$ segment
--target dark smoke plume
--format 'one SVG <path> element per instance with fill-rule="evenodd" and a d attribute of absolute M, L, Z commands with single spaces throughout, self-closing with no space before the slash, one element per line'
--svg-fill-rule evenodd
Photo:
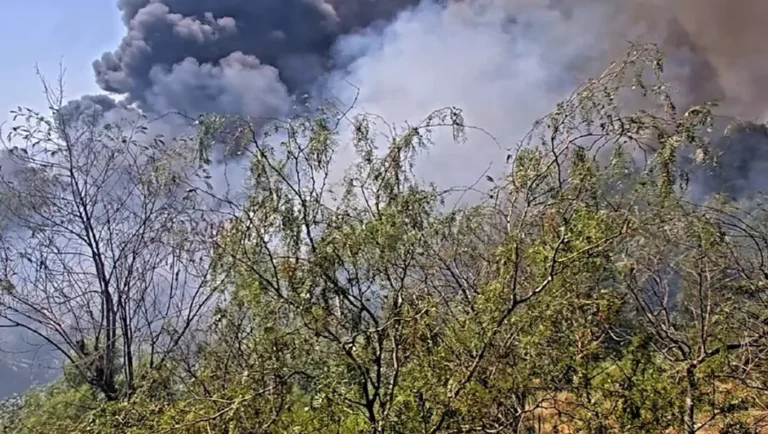
<path fill-rule="evenodd" d="M 768 2 L 759 0 L 541 0 L 542 5 L 548 2 L 566 11 L 577 10 L 591 4 L 602 4 L 608 21 L 594 24 L 612 29 L 613 36 L 608 54 L 614 55 L 624 47 L 623 41 L 639 38 L 659 43 L 670 57 L 670 62 L 688 73 L 687 80 L 678 83 L 692 100 L 716 98 L 727 104 L 729 109 L 743 116 L 762 117 L 768 109 L 768 46 L 764 42 L 768 36 L 768 27 L 764 22 L 768 14 Z M 513 3 L 526 0 L 502 0 Z"/>
<path fill-rule="evenodd" d="M 328 52 L 338 36 L 370 25 L 376 21 L 392 19 L 397 11 L 414 4 L 417 0 L 154 0 L 118 0 L 127 34 L 114 52 L 105 53 L 93 66 L 99 86 L 105 91 L 126 95 L 128 103 L 136 103 L 140 109 L 156 111 L 182 110 L 194 113 L 206 111 L 257 116 L 271 116 L 281 113 L 289 105 L 289 94 L 306 91 L 315 80 L 329 69 Z"/>
<path fill-rule="evenodd" d="M 665 15 L 674 16 L 688 33 L 690 38 L 697 46 L 701 54 L 712 66 L 718 82 L 724 93 L 723 101 L 735 114 L 752 118 L 763 117 L 768 109 L 768 45 L 764 43 L 768 37 L 768 28 L 765 24 L 765 20 L 768 15 L 768 2 L 760 0 L 742 0 L 738 1 L 716 0 L 677 0 L 659 1 L 644 0 L 636 3 L 635 9 L 642 9 L 644 3 L 649 4 L 645 15 L 653 14 L 650 19 L 658 20 Z M 700 80 L 700 89 L 706 89 L 709 84 Z"/>

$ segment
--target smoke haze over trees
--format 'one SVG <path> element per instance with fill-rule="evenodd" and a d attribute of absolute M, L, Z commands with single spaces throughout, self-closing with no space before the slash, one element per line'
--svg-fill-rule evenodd
<path fill-rule="evenodd" d="M 105 93 L 65 101 L 56 85 L 46 84 L 51 114 L 21 110 L 3 132 L 5 148 L 0 171 L 1 221 L 0 349 L 9 350 L 8 366 L 46 359 L 61 380 L 3 405 L 0 427 L 14 433 L 61 432 L 164 432 L 523 433 L 761 432 L 768 416 L 763 409 L 768 342 L 765 251 L 768 247 L 765 208 L 768 90 L 767 5 L 760 1 L 552 0 L 118 0 L 125 36 L 118 46 L 93 61 L 94 80 Z M 24 390 L 24 381 L 0 390 L 0 396 Z M 11 352 L 33 348 L 39 356 L 16 356 Z"/>

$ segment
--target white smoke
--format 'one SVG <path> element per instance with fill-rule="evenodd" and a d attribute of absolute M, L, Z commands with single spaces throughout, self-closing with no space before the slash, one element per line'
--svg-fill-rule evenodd
<path fill-rule="evenodd" d="M 352 113 L 373 113 L 394 124 L 416 123 L 433 111 L 449 105 L 463 109 L 466 124 L 485 130 L 469 130 L 466 144 L 453 144 L 448 130 L 436 136 L 438 144 L 420 162 L 418 170 L 424 179 L 443 187 L 471 185 L 487 171 L 494 177 L 504 170 L 506 154 L 529 129 L 534 121 L 551 110 L 555 104 L 569 94 L 582 77 L 579 66 L 586 51 L 599 57 L 608 47 L 600 47 L 600 37 L 608 30 L 594 25 L 600 21 L 600 10 L 592 5 L 576 9 L 571 19 L 566 22 L 558 11 L 529 4 L 483 0 L 475 2 L 440 4 L 427 0 L 417 8 L 402 13 L 388 26 L 380 30 L 369 30 L 341 38 L 334 49 L 336 61 L 347 66 L 329 77 L 327 83 L 332 95 L 347 103 L 358 97 Z"/>

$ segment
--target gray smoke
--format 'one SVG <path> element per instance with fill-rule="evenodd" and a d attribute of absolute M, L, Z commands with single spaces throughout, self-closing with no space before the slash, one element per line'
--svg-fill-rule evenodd
<path fill-rule="evenodd" d="M 449 131 L 435 135 L 438 145 L 431 149 L 419 163 L 418 174 L 441 187 L 473 185 L 487 171 L 496 180 L 504 169 L 506 152 L 525 133 L 536 119 L 546 113 L 578 83 L 572 68 L 581 54 L 589 51 L 592 37 L 575 37 L 578 28 L 598 19 L 599 9 L 587 7 L 576 10 L 567 22 L 557 10 L 487 1 L 455 3 L 447 7 L 427 0 L 416 8 L 401 14 L 395 22 L 383 29 L 374 29 L 341 38 L 334 48 L 334 56 L 347 66 L 331 75 L 327 82 L 332 93 L 348 103 L 357 96 L 355 113 L 374 112 L 392 123 L 417 122 L 433 110 L 447 106 L 458 106 L 464 111 L 467 124 L 481 127 L 486 131 L 469 131 L 467 144 L 452 145 Z"/>
<path fill-rule="evenodd" d="M 573 47 L 575 41 L 581 41 L 558 70 L 543 73 L 551 79 L 568 84 L 595 73 L 626 48 L 626 40 L 657 41 L 670 55 L 670 76 L 678 83 L 684 103 L 694 103 L 706 99 L 726 100 L 731 111 L 740 115 L 762 116 L 768 70 L 765 44 L 761 43 L 768 34 L 760 20 L 767 7 L 762 1 L 692 0 L 446 0 L 442 1 L 390 0 L 118 0 L 127 34 L 115 51 L 104 53 L 93 65 L 98 85 L 105 91 L 126 96 L 126 104 L 135 104 L 141 111 L 158 113 L 177 110 L 193 115 L 211 111 L 263 117 L 282 116 L 297 104 L 291 98 L 311 91 L 328 73 L 336 74 L 377 44 L 387 43 L 383 37 L 397 25 L 398 15 L 420 4 L 444 10 L 470 9 L 477 19 L 502 19 L 504 30 L 490 46 L 504 42 L 510 32 L 520 33 L 519 39 L 538 45 L 545 39 L 540 33 L 549 32 L 545 43 Z M 361 35 L 370 42 L 361 42 L 357 53 L 350 53 L 350 39 Z M 358 85 L 374 88 L 379 84 L 370 80 Z M 479 67 L 463 61 L 460 67 L 471 69 Z M 404 70 L 411 66 L 398 62 Z M 462 43 L 451 54 L 458 54 Z"/>
<path fill-rule="evenodd" d="M 177 110 L 195 114 L 202 112 L 215 112 L 263 117 L 278 116 L 290 108 L 290 96 L 305 91 L 330 68 L 328 52 L 339 35 L 366 27 L 379 20 L 390 20 L 399 9 L 416 4 L 417 0 L 222 0 L 216 1 L 194 0 L 120 0 L 118 4 L 127 32 L 117 50 L 102 55 L 93 65 L 98 85 L 105 91 L 125 95 L 127 103 L 136 105 L 143 111 L 163 112 Z"/>
<path fill-rule="evenodd" d="M 666 78 L 674 85 L 678 107 L 682 112 L 692 105 L 714 100 L 720 104 L 719 112 L 762 122 L 768 108 L 768 50 L 763 42 L 768 36 L 768 28 L 760 23 L 760 11 L 768 11 L 768 3 L 752 0 L 742 2 L 670 0 L 460 0 L 445 5 L 429 1 L 401 14 L 391 25 L 340 37 L 334 48 L 335 59 L 345 67 L 332 73 L 332 94 L 345 94 L 348 102 L 355 91 L 345 83 L 352 82 L 362 90 L 357 102 L 360 112 L 374 112 L 393 122 L 417 121 L 432 109 L 451 104 L 465 109 L 468 122 L 482 127 L 497 138 L 503 148 L 510 147 L 529 130 L 531 122 L 548 111 L 586 77 L 599 73 L 629 47 L 629 41 L 658 43 L 667 55 Z M 735 134 L 715 141 L 717 166 L 708 171 L 716 176 L 702 181 L 701 190 L 712 193 L 721 190 L 712 185 L 727 180 L 729 193 L 735 197 L 766 190 L 768 179 L 764 168 L 768 166 L 768 140 L 753 135 Z M 441 146 L 433 150 L 422 166 L 429 178 L 445 185 L 469 184 L 491 163 L 496 173 L 503 171 L 505 150 L 481 134 L 475 134 L 466 146 Z M 724 127 L 714 133 L 724 135 Z"/>

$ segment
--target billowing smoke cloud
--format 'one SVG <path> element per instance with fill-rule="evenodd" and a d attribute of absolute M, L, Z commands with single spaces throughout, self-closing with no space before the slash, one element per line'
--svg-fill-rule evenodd
<path fill-rule="evenodd" d="M 250 0 L 119 0 L 118 5 L 121 10 L 127 33 L 119 47 L 93 63 L 98 85 L 105 91 L 127 95 L 127 103 L 136 103 L 140 109 L 147 111 L 166 111 L 177 110 L 193 113 L 208 111 L 244 114 L 252 116 L 274 116 L 284 113 L 290 106 L 290 95 L 303 91 L 329 68 L 327 52 L 339 35 L 367 26 L 380 19 L 391 19 L 399 9 L 418 2 L 414 0 L 284 0 L 280 1 Z"/>
<path fill-rule="evenodd" d="M 517 80 L 539 80 L 566 86 L 600 70 L 604 64 L 627 48 L 626 40 L 657 41 L 670 55 L 670 76 L 678 83 L 685 104 L 713 98 L 727 103 L 728 108 L 737 115 L 761 116 L 768 87 L 768 46 L 760 42 L 768 36 L 768 30 L 759 20 L 768 13 L 768 4 L 759 0 L 734 2 L 727 0 L 448 0 L 282 0 L 118 0 L 127 34 L 118 47 L 94 62 L 95 77 L 102 90 L 126 96 L 126 104 L 135 104 L 140 110 L 158 113 L 177 110 L 193 115 L 202 112 L 224 112 L 266 117 L 283 115 L 296 104 L 291 98 L 315 88 L 329 73 L 338 77 L 338 70 L 355 63 L 356 84 L 373 92 L 382 88 L 380 79 L 363 78 L 358 60 L 378 51 L 373 47 L 389 43 L 392 33 L 406 21 L 435 19 L 423 12 L 415 16 L 406 12 L 423 2 L 424 7 L 454 13 L 463 8 L 466 21 L 497 21 L 489 25 L 503 28 L 494 35 L 480 25 L 466 25 L 461 38 L 447 34 L 439 38 L 432 35 L 438 49 L 422 57 L 454 61 L 452 69 L 478 70 L 483 65 L 505 63 L 520 65 L 536 56 L 545 57 L 546 70 L 517 73 Z M 407 60 L 395 60 L 401 70 L 413 71 L 419 66 L 422 75 L 432 68 L 416 54 Z M 465 89 L 484 84 L 465 72 L 460 85 Z M 520 57 L 520 47 L 527 45 L 540 54 Z M 430 97 L 446 99 L 449 92 L 431 91 Z M 479 47 L 472 41 L 482 37 L 489 42 Z M 511 59 L 498 59 L 493 56 L 519 56 Z M 410 43 L 402 35 L 400 46 Z M 518 47 L 500 50 L 505 44 Z"/>
<path fill-rule="evenodd" d="M 689 163 L 692 169 L 689 192 L 694 200 L 704 200 L 714 193 L 720 194 L 731 200 L 753 199 L 757 196 L 768 193 L 768 159 L 765 154 L 768 149 L 768 126 L 749 122 L 732 122 L 725 129 L 725 134 L 715 138 L 712 144 L 718 158 L 716 164 L 694 165 Z"/>
<path fill-rule="evenodd" d="M 348 81 L 361 88 L 357 104 L 360 111 L 374 112 L 393 122 L 418 120 L 432 109 L 453 104 L 465 109 L 468 122 L 482 127 L 499 139 L 501 147 L 511 146 L 527 132 L 532 121 L 548 111 L 587 76 L 597 74 L 628 48 L 628 41 L 657 42 L 667 54 L 667 77 L 676 87 L 678 108 L 713 100 L 721 102 L 721 113 L 762 120 L 768 107 L 768 75 L 768 50 L 762 42 L 768 37 L 768 28 L 759 23 L 760 10 L 768 12 L 768 4 L 755 1 L 734 3 L 722 0 L 691 1 L 685 0 L 463 0 L 444 5 L 424 0 L 417 8 L 402 13 L 391 25 L 340 37 L 333 50 L 335 64 L 346 66 L 331 74 L 331 94 L 353 97 Z M 504 168 L 504 150 L 481 134 L 475 134 L 466 146 L 443 146 L 433 150 L 422 166 L 429 178 L 444 185 L 469 184 L 490 164 L 497 173 Z M 732 187 L 749 185 L 752 192 L 768 187 L 768 177 L 762 174 L 768 152 L 756 150 L 768 140 L 749 147 L 749 157 L 742 156 L 739 138 L 718 140 L 717 150 L 732 153 L 726 158 L 719 158 L 720 170 L 728 178 L 743 176 L 749 183 L 728 183 Z M 706 191 L 718 191 L 712 185 Z"/>
<path fill-rule="evenodd" d="M 355 0 L 117 0 L 127 34 L 115 51 L 104 53 L 93 65 L 98 85 L 105 91 L 124 96 L 124 103 L 153 114 L 180 111 L 192 116 L 206 111 L 269 118 L 284 115 L 299 104 L 296 98 L 324 86 L 334 94 L 344 90 L 338 79 L 344 75 L 383 105 L 391 83 L 418 88 L 393 98 L 402 107 L 428 111 L 445 103 L 460 105 L 484 127 L 495 129 L 494 134 L 513 134 L 511 127 L 495 128 L 493 117 L 512 112 L 503 104 L 523 95 L 511 91 L 525 88 L 527 104 L 539 106 L 514 119 L 522 125 L 549 106 L 563 93 L 552 89 L 568 89 L 587 76 L 596 73 L 627 48 L 627 40 L 656 41 L 669 53 L 669 76 L 678 86 L 682 105 L 714 99 L 724 102 L 731 114 L 761 117 L 768 86 L 768 48 L 762 43 L 768 32 L 759 20 L 768 10 L 768 5 L 758 0 L 735 2 L 723 0 Z M 458 89 L 481 102 L 482 112 L 457 94 Z M 399 59 L 395 45 L 408 57 Z M 415 52 L 420 43 L 426 51 Z M 402 118 L 400 107 L 394 115 Z"/>
<path fill-rule="evenodd" d="M 712 67 L 713 73 L 711 77 L 701 76 L 697 83 L 699 89 L 711 89 L 712 81 L 717 81 L 723 92 L 723 99 L 731 110 L 743 116 L 762 117 L 768 107 L 768 46 L 764 42 L 768 36 L 768 29 L 763 22 L 768 14 L 768 3 L 760 0 L 745 0 L 736 2 L 724 0 L 643 0 L 634 2 L 632 10 L 635 18 L 646 25 L 651 33 L 665 24 L 664 17 L 672 17 L 688 35 L 689 42 L 695 45 L 701 57 L 705 58 Z M 697 67 L 692 63 L 691 68 Z"/>
<path fill-rule="evenodd" d="M 501 0 L 507 3 L 536 3 L 556 8 L 561 11 L 564 20 L 568 20 L 577 11 L 587 6 L 600 5 L 603 20 L 594 22 L 592 27 L 581 28 L 579 34 L 588 38 L 598 28 L 606 29 L 611 37 L 607 40 L 594 39 L 598 47 L 609 48 L 602 53 L 613 57 L 626 48 L 625 41 L 641 39 L 658 43 L 670 55 L 669 63 L 675 70 L 676 83 L 691 101 L 699 102 L 703 99 L 717 99 L 726 104 L 728 109 L 743 116 L 762 117 L 768 109 L 768 47 L 764 42 L 768 36 L 768 29 L 763 22 L 768 13 L 768 3 L 758 0 L 731 1 L 727 0 Z"/>
<path fill-rule="evenodd" d="M 334 73 L 328 81 L 331 94 L 341 96 L 342 101 L 350 101 L 357 95 L 356 111 L 377 113 L 392 123 L 419 121 L 433 110 L 447 106 L 458 106 L 464 111 L 467 124 L 481 127 L 486 131 L 470 131 L 468 143 L 458 146 L 437 146 L 431 149 L 419 166 L 419 174 L 443 187 L 474 184 L 488 169 L 494 178 L 503 170 L 507 151 L 531 126 L 532 122 L 550 110 L 556 102 L 568 94 L 577 83 L 571 69 L 592 42 L 591 38 L 571 37 L 579 27 L 595 21 L 601 10 L 588 7 L 576 11 L 566 22 L 557 11 L 544 8 L 485 2 L 465 2 L 446 7 L 426 1 L 418 7 L 399 16 L 398 20 L 382 30 L 372 30 L 341 38 L 334 49 L 334 57 L 348 66 Z M 450 142 L 450 132 L 435 136 L 441 145 Z"/>

